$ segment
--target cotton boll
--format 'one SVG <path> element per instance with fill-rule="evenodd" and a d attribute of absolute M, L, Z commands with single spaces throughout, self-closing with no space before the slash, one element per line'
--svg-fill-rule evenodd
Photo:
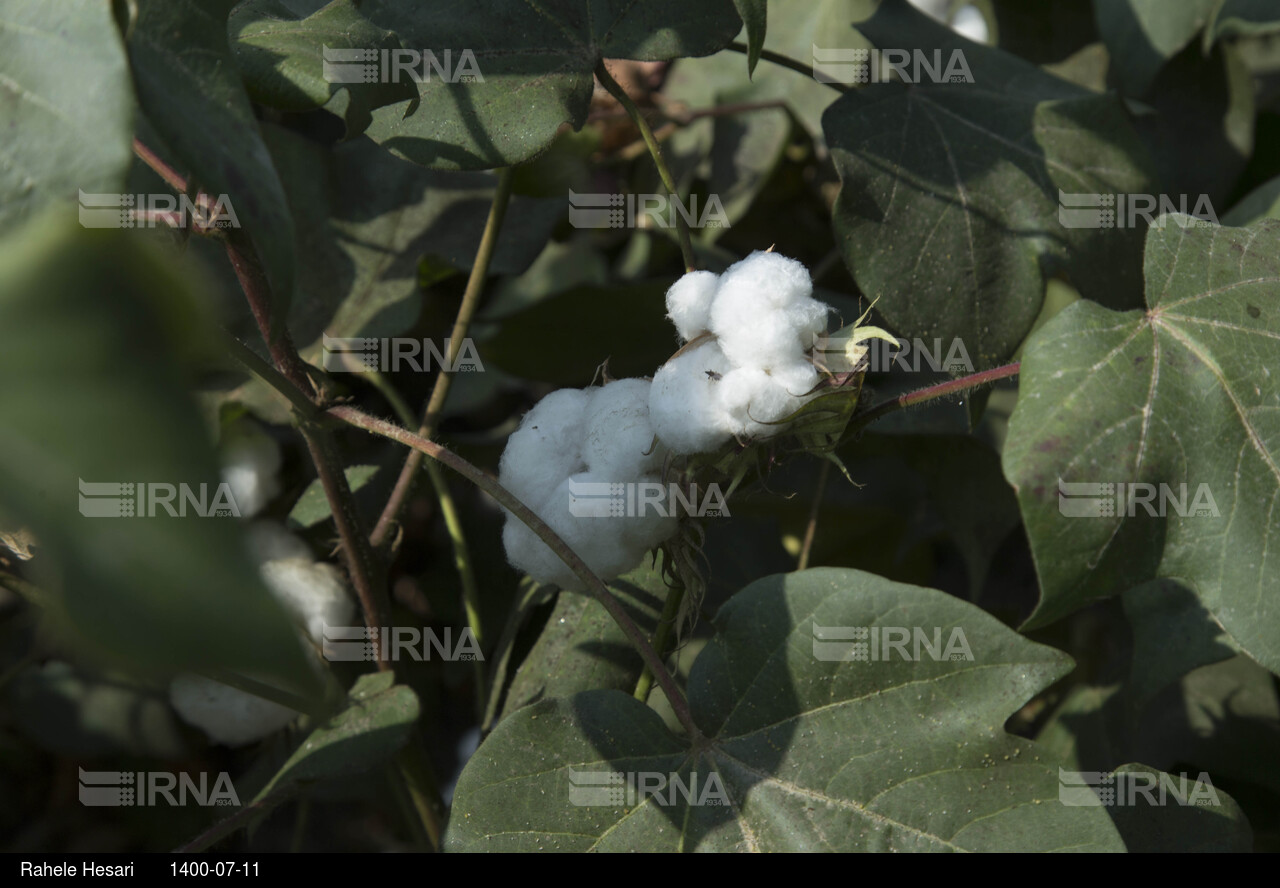
<path fill-rule="evenodd" d="M 561 389 L 546 396 L 525 416 L 517 430 L 510 436 L 500 461 L 499 482 L 530 508 L 545 500 L 559 483 L 570 474 L 585 469 L 581 451 L 585 411 L 591 395 L 585 390 Z"/>
<path fill-rule="evenodd" d="M 655 433 L 649 417 L 650 382 L 638 379 L 625 379 L 612 382 L 592 392 L 587 411 L 582 456 L 589 471 L 619 482 L 627 481 L 660 467 L 663 457 L 662 447 L 655 440 Z"/>
<path fill-rule="evenodd" d="M 655 374 L 650 392 L 650 419 L 654 429 L 663 444 L 680 455 L 713 450 L 732 436 L 729 421 L 720 404 L 718 390 L 720 378 L 732 368 L 718 343 L 712 339 L 667 362 Z"/>
<path fill-rule="evenodd" d="M 966 5 L 955 13 L 951 26 L 955 32 L 969 39 L 979 43 L 989 43 L 989 29 L 985 18 L 980 10 L 972 5 Z"/>
<path fill-rule="evenodd" d="M 782 307 L 799 298 L 812 296 L 812 280 L 808 270 L 802 262 L 771 252 L 755 251 L 742 260 L 730 266 L 721 277 L 716 302 L 725 294 L 740 288 L 759 291 L 769 296 L 775 306 Z"/>
<path fill-rule="evenodd" d="M 290 558 L 266 562 L 260 566 L 260 574 L 274 595 L 296 619 L 304 625 L 309 635 L 316 644 L 322 643 L 325 626 L 349 626 L 355 614 L 355 606 L 339 571 L 330 564 L 313 562 L 308 558 Z"/>
<path fill-rule="evenodd" d="M 169 690 L 170 702 L 183 720 L 202 730 L 215 742 L 233 747 L 246 745 L 280 730 L 292 721 L 297 713 L 283 706 L 200 676 L 181 674 L 172 679 Z"/>
<path fill-rule="evenodd" d="M 725 355 L 733 366 L 766 368 L 800 361 L 810 340 L 790 324 L 786 315 L 786 308 L 776 306 L 771 296 L 762 291 L 740 287 L 731 291 L 722 290 L 713 308 L 711 326 Z"/>
<path fill-rule="evenodd" d="M 682 341 L 690 341 L 708 329 L 710 311 L 719 283 L 718 275 L 707 271 L 693 271 L 684 275 L 669 288 L 666 295 L 667 314 L 676 327 Z"/>
<path fill-rule="evenodd" d="M 275 441 L 264 433 L 255 430 L 237 432 L 222 449 L 222 480 L 230 487 L 231 499 L 242 517 L 249 517 L 261 511 L 279 492 L 278 474 L 281 464 L 281 454 Z"/>
<path fill-rule="evenodd" d="M 508 513 L 503 532 L 503 544 L 508 560 L 513 567 L 527 574 L 539 583 L 552 584 L 571 590 L 581 589 L 580 582 L 564 562 L 548 547 L 519 519 Z"/>
<path fill-rule="evenodd" d="M 666 491 L 666 486 L 661 484 L 661 479 L 656 473 L 637 478 L 635 515 L 627 515 L 612 520 L 619 531 L 626 548 L 637 553 L 633 563 L 625 570 L 631 570 L 643 559 L 643 555 L 674 535 L 678 529 L 679 516 L 671 506 Z M 661 511 L 650 506 L 641 509 L 639 499 L 642 484 L 658 485 L 662 488 Z"/>
<path fill-rule="evenodd" d="M 739 368 L 724 376 L 720 392 L 724 409 L 731 419 L 735 434 L 756 437 L 767 437 L 779 432 L 782 428 L 775 424 L 789 416 L 802 406 L 806 395 L 818 382 L 818 372 L 806 362 L 783 367 L 771 373 L 758 368 Z"/>
<path fill-rule="evenodd" d="M 294 558 L 313 560 L 311 550 L 304 541 L 278 524 L 268 521 L 255 521 L 248 527 L 247 542 L 251 556 L 256 563 L 260 564 L 275 560 Z"/>

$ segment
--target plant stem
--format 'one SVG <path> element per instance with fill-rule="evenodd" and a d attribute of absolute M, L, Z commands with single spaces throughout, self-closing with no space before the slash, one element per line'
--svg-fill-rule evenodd
<path fill-rule="evenodd" d="M 396 758 L 397 767 L 411 799 L 419 821 L 425 831 L 432 851 L 439 850 L 444 824 L 444 807 L 431 764 L 416 727 L 407 744 L 401 749 Z"/>
<path fill-rule="evenodd" d="M 838 92 L 844 93 L 849 91 L 849 85 L 828 81 L 818 80 L 812 67 L 789 57 L 767 49 L 761 49 L 760 58 L 805 75 L 825 84 Z M 744 43 L 732 42 L 725 48 L 746 55 L 750 54 L 748 48 Z"/>
<path fill-rule="evenodd" d="M 164 181 L 172 188 L 180 193 L 186 193 L 188 188 L 188 181 L 173 168 L 162 160 L 154 151 L 145 145 L 138 138 L 133 139 L 133 152 Z"/>
<path fill-rule="evenodd" d="M 639 130 L 649 150 L 664 185 L 673 199 L 678 197 L 674 180 L 664 159 L 659 145 L 649 125 L 632 99 L 609 73 L 603 61 L 596 66 L 596 76 L 609 93 L 615 97 L 627 112 Z M 696 265 L 687 221 L 680 213 L 676 213 L 676 228 L 681 251 L 687 272 L 695 270 Z"/>
<path fill-rule="evenodd" d="M 895 411 L 969 390 L 1002 379 L 1017 375 L 1020 370 L 1020 361 L 990 369 L 904 394 L 874 406 L 863 412 L 854 416 L 852 422 L 856 430 L 863 428 L 875 420 Z"/>
<path fill-rule="evenodd" d="M 309 415 L 298 415 L 298 425 L 306 443 L 332 512 L 344 555 L 347 569 L 363 611 L 366 626 L 374 630 L 374 642 L 378 668 L 385 671 L 391 668 L 381 647 L 381 629 L 389 620 L 389 598 L 376 586 L 374 558 L 343 469 L 343 462 L 330 432 Z M 226 242 L 226 250 L 261 334 L 268 347 L 276 370 L 297 392 L 300 397 L 314 404 L 315 389 L 286 329 L 275 330 L 271 318 L 271 293 L 265 275 L 251 247 L 230 237 Z"/>
<path fill-rule="evenodd" d="M 414 448 L 453 469 L 488 494 L 525 524 L 556 553 L 606 609 L 653 672 L 668 698 L 677 717 L 694 742 L 699 742 L 702 736 L 693 720 L 686 698 L 644 634 L 636 625 L 619 601 L 571 548 L 528 507 L 491 477 L 459 456 L 435 443 L 386 421 L 370 416 L 350 407 L 336 406 L 326 411 L 329 415 L 349 424 Z"/>
<path fill-rule="evenodd" d="M 685 593 L 684 583 L 677 580 L 670 587 L 654 633 L 653 646 L 658 655 L 665 658 L 670 637 L 679 616 L 680 609 Z M 642 671 L 633 694 L 636 699 L 647 703 L 654 676 L 652 671 L 646 663 Z"/>
<path fill-rule="evenodd" d="M 478 306 L 511 194 L 513 175 L 512 167 L 499 169 L 497 185 L 486 224 L 451 333 L 447 367 L 440 369 L 418 430 L 418 436 L 428 439 L 433 437 L 452 383 L 451 371 Z M 387 502 L 369 539 L 372 546 L 378 549 L 386 542 L 411 490 L 423 457 L 416 449 L 408 455 Z"/>
<path fill-rule="evenodd" d="M 828 481 L 831 463 L 827 460 L 823 460 L 820 470 L 815 492 L 812 501 L 804 538 L 798 558 L 796 570 L 801 571 L 807 569 L 816 533 L 816 527 L 821 504 Z"/>

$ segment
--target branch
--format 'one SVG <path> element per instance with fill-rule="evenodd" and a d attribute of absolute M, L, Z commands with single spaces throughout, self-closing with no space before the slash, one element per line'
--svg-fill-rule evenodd
<path fill-rule="evenodd" d="M 702 736 L 693 720 L 687 700 L 655 650 L 619 601 L 571 548 L 537 515 L 493 478 L 459 456 L 437 444 L 386 421 L 372 417 L 346 405 L 329 408 L 328 415 L 354 426 L 409 446 L 446 465 L 487 493 L 529 527 L 544 543 L 550 547 L 586 586 L 587 590 L 603 605 L 624 632 L 658 681 L 668 699 L 677 718 L 696 743 Z"/>

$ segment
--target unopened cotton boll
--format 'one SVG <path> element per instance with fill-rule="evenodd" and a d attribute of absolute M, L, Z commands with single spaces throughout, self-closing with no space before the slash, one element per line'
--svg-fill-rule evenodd
<path fill-rule="evenodd" d="M 721 378 L 732 369 L 717 340 L 709 340 L 668 361 L 655 373 L 650 392 L 650 419 L 661 442 L 679 455 L 711 451 L 729 439 L 732 434 L 730 422 L 720 401 L 718 389 Z"/>
<path fill-rule="evenodd" d="M 532 509 L 544 501 L 563 479 L 587 467 L 582 459 L 583 427 L 590 394 L 585 390 L 561 389 L 546 396 L 526 414 L 519 427 L 509 438 L 500 461 L 499 482 Z"/>
<path fill-rule="evenodd" d="M 661 467 L 663 454 L 661 447 L 655 440 L 655 433 L 649 417 L 650 382 L 638 379 L 623 379 L 611 382 L 592 392 L 587 411 L 582 456 L 588 470 L 617 482 L 624 482 Z"/>
<path fill-rule="evenodd" d="M 200 729 L 215 742 L 234 747 L 257 741 L 285 727 L 297 714 L 291 709 L 201 676 L 191 675 L 179 675 L 172 680 L 169 690 L 170 702 L 184 721 Z"/>
<path fill-rule="evenodd" d="M 692 340 L 707 330 L 710 322 L 710 313 L 719 283 L 719 277 L 710 271 L 694 271 L 685 274 L 668 289 L 666 296 L 666 305 L 668 314 L 683 341 Z"/>

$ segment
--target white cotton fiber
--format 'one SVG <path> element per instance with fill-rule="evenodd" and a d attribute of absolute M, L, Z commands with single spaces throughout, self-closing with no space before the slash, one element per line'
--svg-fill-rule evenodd
<path fill-rule="evenodd" d="M 525 416 L 519 427 L 509 438 L 500 462 L 499 482 L 523 502 L 533 508 L 547 497 L 560 481 L 572 474 L 585 469 L 582 452 L 585 411 L 591 397 L 586 390 L 560 389 L 546 396 Z"/>
<path fill-rule="evenodd" d="M 350 626 L 355 615 L 355 606 L 340 572 L 330 564 L 315 562 L 306 557 L 268 561 L 260 566 L 260 574 L 273 594 L 306 629 L 312 640 L 318 644 L 322 643 L 324 626 Z"/>
<path fill-rule="evenodd" d="M 655 432 L 649 418 L 650 382 L 639 379 L 624 379 L 611 382 L 598 389 L 591 390 L 591 399 L 587 408 L 582 457 L 589 471 L 619 481 L 626 481 L 659 468 L 663 457 L 662 447 L 655 440 Z"/>
<path fill-rule="evenodd" d="M 716 340 L 709 340 L 667 362 L 655 373 L 650 394 L 650 418 L 656 433 L 664 445 L 680 455 L 712 451 L 731 437 L 730 422 L 720 402 L 718 391 L 720 379 L 732 368 Z"/>
<path fill-rule="evenodd" d="M 293 558 L 312 559 L 312 553 L 306 542 L 275 522 L 260 520 L 249 524 L 247 535 L 248 548 L 254 561 L 259 564 L 274 560 Z"/>
<path fill-rule="evenodd" d="M 692 340 L 708 329 L 711 308 L 719 282 L 718 275 L 708 271 L 694 271 L 686 274 L 676 281 L 667 291 L 666 300 L 668 315 L 676 327 L 682 341 Z"/>
<path fill-rule="evenodd" d="M 799 262 L 771 253 L 756 252 L 725 270 L 711 310 L 709 328 L 718 338 L 726 356 L 734 366 L 772 368 L 805 360 L 804 353 L 813 346 L 815 337 L 825 331 L 828 306 L 812 298 L 812 286 L 807 269 Z"/>
<path fill-rule="evenodd" d="M 261 511 L 280 491 L 277 476 L 281 466 L 281 456 L 278 446 L 271 437 L 255 429 L 242 429 L 234 433 L 222 448 L 221 459 L 223 465 L 221 478 L 230 487 L 231 497 L 241 517 L 249 517 Z"/>
<path fill-rule="evenodd" d="M 214 742 L 235 747 L 256 741 L 283 728 L 296 717 L 297 713 L 281 705 L 200 676 L 184 674 L 175 677 L 170 684 L 169 692 L 170 702 L 183 720 L 205 732 Z"/>

